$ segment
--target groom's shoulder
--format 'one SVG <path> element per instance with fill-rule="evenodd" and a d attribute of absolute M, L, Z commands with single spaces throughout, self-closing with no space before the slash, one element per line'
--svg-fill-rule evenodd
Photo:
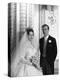
<path fill-rule="evenodd" d="M 45 38 L 43 37 L 39 39 L 39 43 L 40 42 Z"/>
<path fill-rule="evenodd" d="M 51 41 L 55 41 L 57 40 L 53 37 L 49 35 L 49 39 L 53 40 Z"/>

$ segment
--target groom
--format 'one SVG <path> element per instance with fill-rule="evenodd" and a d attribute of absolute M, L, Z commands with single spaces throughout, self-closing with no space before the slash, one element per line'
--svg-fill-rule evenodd
<path fill-rule="evenodd" d="M 43 24 L 45 25 L 42 25 L 42 29 L 44 36 L 44 37 L 39 40 L 39 43 L 40 47 L 39 48 L 41 53 L 40 58 L 40 66 L 41 66 L 43 71 L 43 75 L 54 74 L 54 62 L 56 58 L 57 54 L 57 47 L 55 38 L 53 38 L 53 37 L 49 35 L 49 26 L 47 24 Z"/>

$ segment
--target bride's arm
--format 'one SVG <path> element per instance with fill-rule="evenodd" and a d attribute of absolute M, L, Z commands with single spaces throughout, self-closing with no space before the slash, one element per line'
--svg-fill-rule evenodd
<path fill-rule="evenodd" d="M 24 58 L 26 57 L 21 57 L 19 63 L 21 62 L 21 63 L 29 65 L 33 65 L 32 64 L 29 59 Z"/>

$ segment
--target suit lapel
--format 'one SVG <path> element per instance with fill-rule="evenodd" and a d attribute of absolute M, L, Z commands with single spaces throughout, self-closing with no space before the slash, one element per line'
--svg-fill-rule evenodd
<path fill-rule="evenodd" d="M 46 52 L 47 51 L 49 44 L 50 34 L 47 40 L 46 48 Z M 44 42 L 43 41 L 43 43 L 44 43 Z"/>
<path fill-rule="evenodd" d="M 52 40 L 50 38 L 50 34 L 47 40 L 47 44 L 49 44 L 49 40 Z"/>
<path fill-rule="evenodd" d="M 50 34 L 47 40 L 46 50 L 47 49 L 48 49 L 50 37 Z"/>
<path fill-rule="evenodd" d="M 43 36 L 42 43 L 42 47 L 44 47 L 44 38 Z"/>

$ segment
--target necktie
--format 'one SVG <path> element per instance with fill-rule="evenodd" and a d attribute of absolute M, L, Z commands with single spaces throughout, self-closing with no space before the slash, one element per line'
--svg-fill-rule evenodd
<path fill-rule="evenodd" d="M 46 56 L 46 50 L 47 40 L 44 39 L 44 44 L 43 51 L 43 55 Z"/>

